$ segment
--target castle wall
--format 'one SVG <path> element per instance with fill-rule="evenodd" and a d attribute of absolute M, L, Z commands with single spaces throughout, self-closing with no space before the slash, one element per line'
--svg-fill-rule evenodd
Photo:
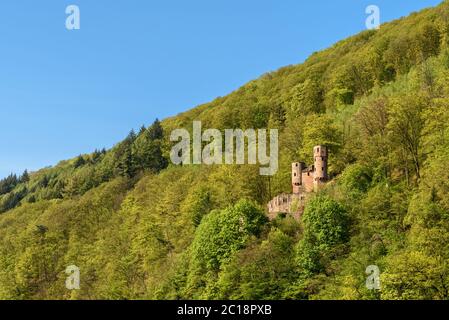
<path fill-rule="evenodd" d="M 293 194 L 282 194 L 277 196 L 267 204 L 268 213 L 270 219 L 274 219 L 281 213 L 292 215 L 295 219 L 299 219 L 304 210 L 305 203 L 307 195 L 314 192 L 317 192 L 322 185 L 328 180 L 328 160 L 327 147 L 323 146 L 317 146 L 313 148 L 314 161 L 314 165 L 307 168 L 305 164 L 300 162 L 292 163 L 291 172 L 292 190 Z"/>
<path fill-rule="evenodd" d="M 308 172 L 303 172 L 302 175 L 302 179 L 303 185 L 305 192 L 314 192 L 314 172 L 310 172 L 310 171 Z"/>
<path fill-rule="evenodd" d="M 299 218 L 299 216 L 302 212 L 304 207 L 305 197 L 304 195 L 296 194 L 282 194 L 277 196 L 270 201 L 267 206 L 269 214 L 269 219 L 274 219 L 279 213 L 292 214 L 295 218 Z"/>

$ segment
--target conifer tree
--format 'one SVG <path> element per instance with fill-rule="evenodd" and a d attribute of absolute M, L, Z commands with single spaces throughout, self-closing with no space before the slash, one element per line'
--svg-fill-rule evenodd
<path fill-rule="evenodd" d="M 86 163 L 86 162 L 83 156 L 81 155 L 79 155 L 75 161 L 74 166 L 76 168 L 78 168 L 85 165 Z"/>
<path fill-rule="evenodd" d="M 26 183 L 29 182 L 30 178 L 27 170 L 25 170 L 22 175 L 20 179 L 21 184 L 22 183 Z"/>

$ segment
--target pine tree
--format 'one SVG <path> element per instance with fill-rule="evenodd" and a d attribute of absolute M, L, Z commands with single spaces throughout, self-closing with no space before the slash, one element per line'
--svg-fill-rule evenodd
<path fill-rule="evenodd" d="M 26 183 L 29 182 L 30 178 L 27 170 L 25 170 L 22 175 L 20 179 L 21 184 L 22 183 Z"/>
<path fill-rule="evenodd" d="M 16 187 L 19 182 L 19 181 L 16 175 L 14 174 L 10 174 L 9 176 L 2 180 L 0 180 L 0 195 L 6 194 L 10 192 Z"/>
<path fill-rule="evenodd" d="M 149 138 L 152 140 L 159 140 L 163 138 L 164 134 L 163 129 L 159 120 L 157 118 L 152 125 L 148 129 L 149 134 Z"/>
<path fill-rule="evenodd" d="M 131 142 L 131 143 L 135 141 L 136 137 L 137 137 L 135 132 L 133 128 L 128 135 L 126 139 L 127 141 Z"/>
<path fill-rule="evenodd" d="M 155 171 L 157 172 L 167 167 L 168 163 L 166 159 L 163 157 L 162 146 L 161 148 L 162 143 L 161 139 L 163 138 L 164 134 L 163 129 L 158 119 L 157 118 L 150 128 L 144 132 L 143 142 L 140 147 L 142 150 L 138 150 L 139 156 L 139 162 L 141 169 L 145 169 Z"/>
<path fill-rule="evenodd" d="M 100 159 L 102 154 L 99 150 L 96 149 L 92 155 L 91 158 L 91 160 L 93 164 L 97 163 Z"/>
<path fill-rule="evenodd" d="M 81 155 L 79 155 L 75 161 L 74 166 L 76 168 L 78 168 L 85 165 L 86 163 L 86 162 L 83 156 Z"/>
<path fill-rule="evenodd" d="M 115 174 L 126 177 L 131 178 L 134 176 L 137 170 L 132 148 L 134 139 L 131 134 L 119 145 L 115 153 Z"/>

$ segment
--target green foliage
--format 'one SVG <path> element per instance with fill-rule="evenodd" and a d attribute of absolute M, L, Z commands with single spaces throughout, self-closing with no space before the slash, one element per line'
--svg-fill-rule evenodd
<path fill-rule="evenodd" d="M 382 291 L 382 298 L 390 300 L 404 299 L 405 300 L 418 300 L 447 299 L 447 286 L 449 280 L 447 274 L 447 264 L 443 261 L 426 255 L 421 252 L 412 251 L 392 257 L 388 262 L 388 266 L 382 279 L 383 288 Z"/>
<path fill-rule="evenodd" d="M 203 217 L 210 212 L 213 208 L 213 204 L 212 195 L 210 191 L 203 187 L 202 187 L 197 191 L 190 193 L 184 203 L 185 210 L 190 213 L 193 222 L 195 226 L 200 225 Z"/>
<path fill-rule="evenodd" d="M 384 25 L 377 31 L 366 31 L 338 43 L 331 48 L 314 54 L 304 63 L 266 74 L 230 94 L 176 116 L 140 129 L 109 150 L 98 150 L 38 171 L 7 176 L 0 183 L 0 299 L 414 299 L 447 299 L 449 222 L 449 44 L 448 1 L 439 6 Z M 167 133 L 179 128 L 191 129 L 193 120 L 200 120 L 205 128 L 279 128 L 279 172 L 272 177 L 260 177 L 258 165 L 169 166 L 167 159 L 171 145 Z M 317 143 L 329 146 L 329 167 L 332 180 L 318 195 L 309 197 L 300 222 L 286 216 L 268 222 L 262 209 L 273 196 L 291 190 L 291 162 L 300 160 L 312 165 L 312 149 Z M 65 267 L 76 264 L 81 270 L 81 290 L 69 291 L 65 289 Z M 375 264 L 381 269 L 381 291 L 366 289 L 366 268 Z"/>
<path fill-rule="evenodd" d="M 193 263 L 207 270 L 217 271 L 223 263 L 227 261 L 233 253 L 243 248 L 251 235 L 257 235 L 263 225 L 267 220 L 263 212 L 250 202 L 246 201 L 240 201 L 234 206 L 221 211 L 213 211 L 204 218 L 197 231 L 192 246 L 192 252 L 191 252 Z"/>
<path fill-rule="evenodd" d="M 328 248 L 338 244 L 343 243 L 347 240 L 349 223 L 347 213 L 343 206 L 334 200 L 327 197 L 320 197 L 320 196 L 313 199 L 308 205 L 304 213 L 303 218 L 305 232 L 305 236 L 312 236 L 320 248 Z"/>
<path fill-rule="evenodd" d="M 298 276 L 294 261 L 294 239 L 293 239 L 279 230 L 275 229 L 268 234 L 267 239 L 259 243 L 250 244 L 247 249 L 243 250 L 230 261 L 225 267 L 218 280 L 218 297 L 222 299 L 269 299 L 283 299 L 285 291 L 296 278 Z"/>
<path fill-rule="evenodd" d="M 74 167 L 77 168 L 81 167 L 86 164 L 86 162 L 83 156 L 81 155 L 75 160 Z"/>
<path fill-rule="evenodd" d="M 8 193 L 12 191 L 17 185 L 19 181 L 16 175 L 15 175 L 12 174 L 7 177 L 1 180 L 0 181 L 0 195 L 3 195 Z"/>
<path fill-rule="evenodd" d="M 349 236 L 349 218 L 346 209 L 340 204 L 334 200 L 325 196 L 318 196 L 310 201 L 302 217 L 304 228 L 304 237 L 298 244 L 297 250 L 298 254 L 298 263 L 305 275 L 309 275 L 323 271 L 325 267 L 326 261 L 333 254 L 333 250 L 337 246 L 346 242 Z"/>
<path fill-rule="evenodd" d="M 291 117 L 300 117 L 312 113 L 320 113 L 324 112 L 323 97 L 323 93 L 318 83 L 315 81 L 308 79 L 304 83 L 300 83 L 294 87 L 289 95 L 290 99 L 288 106 Z"/>
<path fill-rule="evenodd" d="M 361 196 L 367 192 L 371 185 L 373 178 L 373 173 L 371 168 L 364 166 L 360 164 L 355 164 L 346 168 L 339 179 L 339 182 L 346 194 L 353 197 L 357 197 Z"/>

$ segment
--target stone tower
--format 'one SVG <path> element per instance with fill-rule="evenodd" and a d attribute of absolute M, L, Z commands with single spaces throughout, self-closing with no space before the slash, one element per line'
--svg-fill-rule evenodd
<path fill-rule="evenodd" d="M 315 190 L 317 190 L 321 184 L 327 181 L 328 179 L 328 154 L 327 147 L 325 146 L 320 145 L 314 147 L 314 170 L 315 168 L 314 177 L 314 186 Z"/>
<path fill-rule="evenodd" d="M 302 163 L 297 163 L 299 162 L 295 163 L 292 163 L 292 174 L 291 172 L 292 182 L 293 194 L 299 194 L 302 184 L 302 172 L 304 168 L 304 164 Z"/>

